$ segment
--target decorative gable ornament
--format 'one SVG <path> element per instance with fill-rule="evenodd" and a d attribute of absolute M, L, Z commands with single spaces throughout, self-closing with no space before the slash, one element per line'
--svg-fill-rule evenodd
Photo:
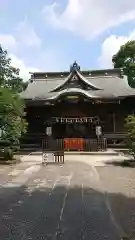
<path fill-rule="evenodd" d="M 78 79 L 78 78 L 75 74 L 73 77 L 72 75 L 71 81 L 77 81 Z"/>
<path fill-rule="evenodd" d="M 80 71 L 80 67 L 77 63 L 76 60 L 70 68 L 70 72 L 76 71 Z"/>

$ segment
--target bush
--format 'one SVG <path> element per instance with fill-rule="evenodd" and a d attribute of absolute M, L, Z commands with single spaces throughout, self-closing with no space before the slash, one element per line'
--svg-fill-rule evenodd
<path fill-rule="evenodd" d="M 12 148 L 13 152 L 18 152 L 20 150 L 20 146 L 18 145 L 13 145 Z"/>
<path fill-rule="evenodd" d="M 12 149 L 7 147 L 7 148 L 4 149 L 4 160 L 9 161 L 7 160 L 12 160 L 13 158 L 13 150 Z"/>
<path fill-rule="evenodd" d="M 11 144 L 12 143 L 8 140 L 4 140 L 0 139 L 0 146 L 4 148 L 5 147 L 9 147 Z"/>
<path fill-rule="evenodd" d="M 129 149 L 130 155 L 131 153 L 134 157 L 135 159 L 135 115 L 130 115 L 126 118 L 126 122 L 125 126 L 127 130 L 127 142 L 126 140 L 127 146 Z"/>

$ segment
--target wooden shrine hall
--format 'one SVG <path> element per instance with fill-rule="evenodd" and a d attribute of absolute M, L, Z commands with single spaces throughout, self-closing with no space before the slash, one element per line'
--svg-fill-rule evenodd
<path fill-rule="evenodd" d="M 28 131 L 26 135 L 22 137 L 22 144 L 24 148 L 29 147 L 37 149 L 41 148 L 41 144 L 43 139 L 53 138 L 54 140 L 61 139 L 79 140 L 80 139 L 97 139 L 96 132 L 96 126 L 100 124 L 102 131 L 102 135 L 107 141 L 108 146 L 123 147 L 126 136 L 124 125 L 126 116 L 130 114 L 134 114 L 135 108 L 135 90 L 128 85 L 127 77 L 123 75 L 122 69 L 88 70 L 82 71 L 79 65 L 75 61 L 69 71 L 61 72 L 37 72 L 31 73 L 31 77 L 27 89 L 21 93 L 21 97 L 25 100 L 26 106 L 26 118 L 28 122 Z M 48 137 L 47 130 L 49 126 L 50 131 Z"/>

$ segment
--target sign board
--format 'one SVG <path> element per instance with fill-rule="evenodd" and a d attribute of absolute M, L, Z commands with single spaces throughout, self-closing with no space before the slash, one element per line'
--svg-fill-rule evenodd
<path fill-rule="evenodd" d="M 53 135 L 52 134 L 52 127 L 50 126 L 46 128 L 46 134 L 49 136 Z"/>
<path fill-rule="evenodd" d="M 98 117 L 87 117 L 73 118 L 69 118 L 57 117 L 52 119 L 57 122 L 55 123 L 95 123 L 99 121 Z"/>

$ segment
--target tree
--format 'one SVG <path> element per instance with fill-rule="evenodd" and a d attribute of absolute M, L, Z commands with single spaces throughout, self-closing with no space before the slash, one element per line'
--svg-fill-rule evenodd
<path fill-rule="evenodd" d="M 135 88 L 135 41 L 130 41 L 120 47 L 120 50 L 113 56 L 112 61 L 114 65 L 114 68 L 123 68 L 124 74 L 125 75 L 128 77 L 128 82 L 131 87 Z"/>
<path fill-rule="evenodd" d="M 135 115 L 130 115 L 126 118 L 126 122 L 125 126 L 127 130 L 127 147 L 129 148 L 130 152 L 134 157 L 135 159 Z"/>
<path fill-rule="evenodd" d="M 27 128 L 27 124 L 24 118 L 24 108 L 25 108 L 23 100 L 20 98 L 19 94 L 25 87 L 26 86 L 22 79 L 19 76 L 19 69 L 17 69 L 11 66 L 11 59 L 8 58 L 7 51 L 4 51 L 0 45 L 0 124 L 1 134 L 0 139 L 7 140 L 13 145 L 14 144 L 18 143 L 22 133 L 25 133 Z"/>
<path fill-rule="evenodd" d="M 17 143 L 18 140 L 21 136 L 21 134 L 26 132 L 26 131 L 27 124 L 24 118 L 24 105 L 23 101 L 17 93 L 13 93 L 10 89 L 1 87 L 0 90 L 0 129 L 1 129 L 3 134 L 2 137 L 2 138 L 10 141 L 14 143 Z"/>
<path fill-rule="evenodd" d="M 20 70 L 19 69 L 12 66 L 11 64 L 11 60 L 8 56 L 8 54 L 6 50 L 3 50 L 2 46 L 0 44 L 0 86 L 6 86 L 10 87 L 13 91 L 17 92 L 21 92 L 27 87 L 28 83 L 29 82 L 24 82 L 22 78 L 20 78 L 19 73 Z"/>

